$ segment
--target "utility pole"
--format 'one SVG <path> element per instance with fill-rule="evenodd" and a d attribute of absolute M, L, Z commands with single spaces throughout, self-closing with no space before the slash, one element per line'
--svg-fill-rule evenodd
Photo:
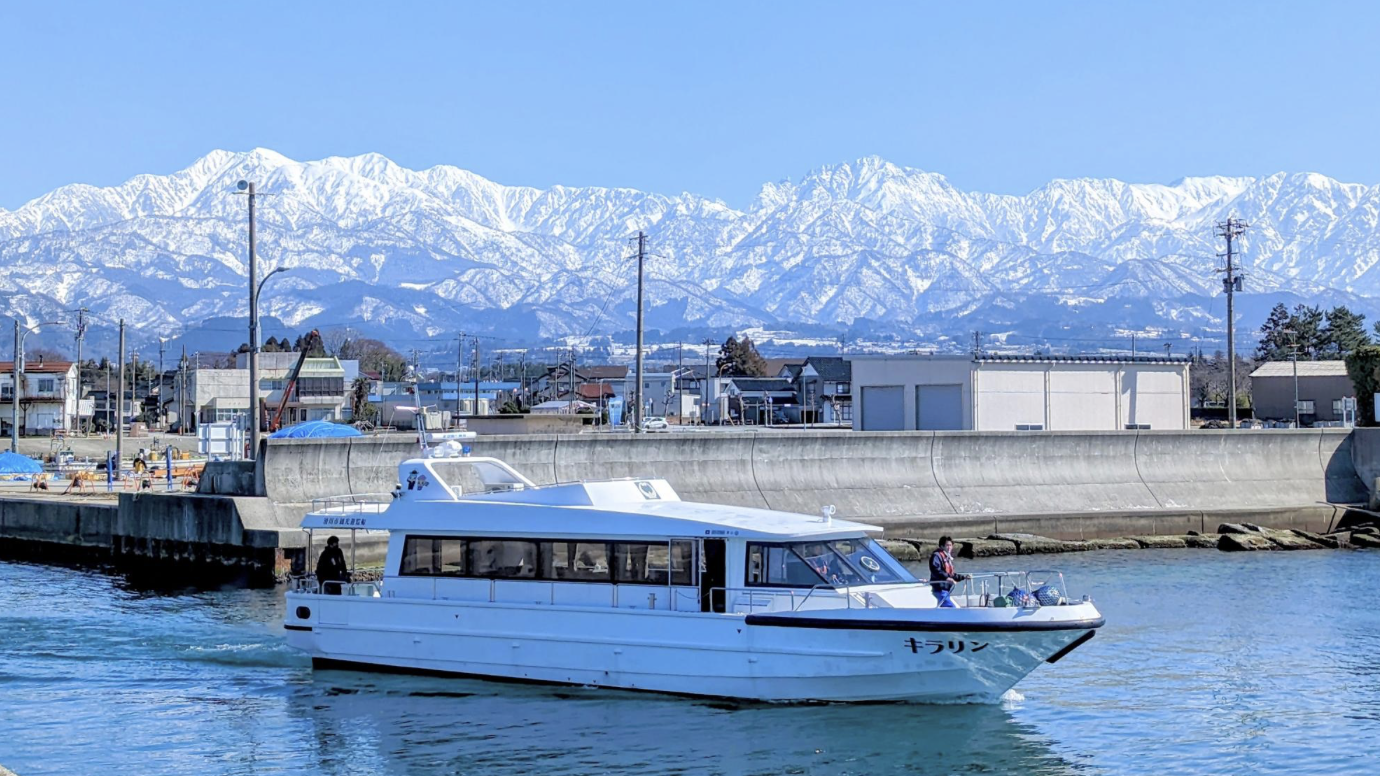
<path fill-rule="evenodd" d="M 256 459 L 260 440 L 260 429 L 258 379 L 257 263 L 256 256 L 256 221 L 255 216 L 256 196 L 255 183 L 243 180 L 238 183 L 239 190 L 247 192 L 248 206 L 248 267 L 249 289 L 249 333 L 248 354 L 249 400 L 248 421 L 250 437 L 250 449 L 247 458 L 251 460 Z"/>
<path fill-rule="evenodd" d="M 461 414 L 461 399 L 460 397 L 461 389 L 463 353 L 464 347 L 465 335 L 462 331 L 458 336 L 456 370 L 455 377 L 456 399 L 456 405 L 455 414 L 458 427 L 458 419 Z"/>
<path fill-rule="evenodd" d="M 474 414 L 479 415 L 480 399 L 480 378 L 481 368 L 480 339 L 478 335 L 474 335 Z"/>
<path fill-rule="evenodd" d="M 705 346 L 705 371 L 703 381 L 701 385 L 702 402 L 701 425 L 708 425 L 708 403 L 709 381 L 709 366 L 710 350 L 714 341 L 708 337 L 702 342 Z"/>
<path fill-rule="evenodd" d="M 636 321 L 635 388 L 634 394 L 636 402 L 633 415 L 634 433 L 643 433 L 643 350 L 644 326 L 643 319 L 644 297 L 644 270 L 646 250 L 646 232 L 639 231 L 637 238 L 637 298 Z"/>
<path fill-rule="evenodd" d="M 107 363 L 105 371 L 105 399 L 104 406 L 107 422 L 111 419 L 110 405 L 111 381 L 111 369 L 109 360 L 107 358 Z"/>
<path fill-rule="evenodd" d="M 21 366 L 21 360 L 20 323 L 16 317 L 14 324 L 13 377 L 11 396 L 12 407 L 11 430 L 11 445 L 10 452 L 17 453 L 18 428 L 18 412 L 20 392 Z"/>
<path fill-rule="evenodd" d="M 83 375 L 82 358 L 82 347 L 86 325 L 84 317 L 87 308 L 81 307 L 77 311 L 78 315 L 75 338 L 76 342 L 77 382 L 77 399 L 78 411 L 77 420 L 78 432 L 81 433 L 81 424 L 80 405 L 82 397 Z"/>
<path fill-rule="evenodd" d="M 119 321 L 119 340 L 118 391 L 115 421 L 116 433 L 115 466 L 116 470 L 112 475 L 118 479 L 121 465 L 124 435 L 123 428 L 123 402 L 125 367 L 125 323 L 123 317 Z"/>
<path fill-rule="evenodd" d="M 1226 243 L 1226 252 L 1218 256 L 1225 259 L 1227 265 L 1217 271 L 1224 273 L 1223 286 L 1227 299 L 1227 350 L 1229 365 L 1229 390 L 1228 411 L 1229 421 L 1233 429 L 1237 428 L 1236 364 L 1235 359 L 1234 324 L 1234 293 L 1242 291 L 1242 276 L 1237 274 L 1235 265 L 1234 241 L 1243 235 L 1249 224 L 1229 216 L 1226 222 L 1217 224 L 1217 236 L 1224 238 Z"/>
<path fill-rule="evenodd" d="M 978 331 L 973 331 L 973 355 L 975 359 L 981 354 L 981 339 L 984 332 Z"/>
<path fill-rule="evenodd" d="M 188 361 L 184 343 L 182 347 L 182 353 L 179 365 L 180 375 L 178 397 L 178 420 L 180 435 L 185 435 L 188 428 L 188 420 L 186 412 L 186 402 L 187 388 L 186 383 L 188 372 Z"/>
<path fill-rule="evenodd" d="M 1299 428 L 1300 417 L 1299 406 L 1299 389 L 1297 363 L 1298 350 L 1297 337 L 1297 331 L 1291 328 L 1283 330 L 1291 336 L 1291 356 L 1293 372 L 1294 402 L 1294 429 Z"/>
<path fill-rule="evenodd" d="M 1133 332 L 1131 335 L 1131 360 L 1134 361 L 1136 357 L 1136 336 Z"/>
<path fill-rule="evenodd" d="M 164 357 L 166 342 L 165 338 L 159 336 L 159 352 L 158 371 L 156 379 L 156 385 L 158 389 L 158 395 L 155 413 L 155 418 L 161 425 L 163 416 L 163 403 Z"/>

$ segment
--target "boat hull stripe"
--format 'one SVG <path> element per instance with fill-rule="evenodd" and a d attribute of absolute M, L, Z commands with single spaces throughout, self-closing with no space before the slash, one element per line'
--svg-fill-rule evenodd
<path fill-rule="evenodd" d="M 1072 621 L 1047 621 L 996 623 L 992 622 L 919 622 L 903 620 L 853 619 L 770 615 L 747 615 L 746 624 L 752 626 L 818 629 L 965 633 L 972 632 L 1012 632 L 1078 630 L 1092 631 L 1105 625 L 1105 617 Z"/>

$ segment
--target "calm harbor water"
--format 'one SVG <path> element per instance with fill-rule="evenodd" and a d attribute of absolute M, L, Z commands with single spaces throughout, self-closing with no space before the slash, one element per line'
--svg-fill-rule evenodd
<path fill-rule="evenodd" d="M 649 695 L 346 672 L 317 672 L 282 643 L 281 594 L 270 591 L 147 592 L 100 572 L 0 562 L 0 762 L 24 776 L 43 774 L 678 774 L 949 774 L 1378 773 L 1380 736 L 1380 552 L 1310 552 L 1228 555 L 1208 550 L 1146 551 L 1025 558 L 1066 571 L 1073 594 L 1091 593 L 1109 619 L 1099 636 L 1056 666 L 1045 666 L 1018 687 L 1021 697 L 992 706 L 771 706 L 702 702 Z M 968 569 L 1021 566 L 1002 559 L 965 564 Z"/>

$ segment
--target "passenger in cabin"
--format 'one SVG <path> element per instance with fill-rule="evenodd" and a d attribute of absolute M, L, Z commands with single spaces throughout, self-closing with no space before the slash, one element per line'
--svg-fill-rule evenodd
<path fill-rule="evenodd" d="M 329 584 L 349 582 L 349 575 L 343 552 L 339 546 L 339 539 L 335 536 L 330 536 L 327 541 L 327 548 L 321 553 L 316 568 L 316 576 L 324 592 L 331 595 L 339 595 L 342 591 L 342 584 Z"/>
<path fill-rule="evenodd" d="M 941 608 L 957 608 L 949 596 L 955 583 L 967 579 L 967 575 L 955 572 L 953 561 L 953 539 L 947 535 L 941 537 L 937 548 L 930 558 L 930 579 L 932 592 Z"/>

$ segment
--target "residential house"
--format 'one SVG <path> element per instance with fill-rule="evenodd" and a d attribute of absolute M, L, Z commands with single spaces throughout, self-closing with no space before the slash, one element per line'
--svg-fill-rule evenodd
<path fill-rule="evenodd" d="M 798 410 L 791 422 L 850 425 L 852 420 L 851 362 L 841 356 L 812 356 L 798 364 L 788 364 L 779 371 L 778 377 L 790 380 L 795 387 L 797 395 L 796 403 Z"/>
<path fill-rule="evenodd" d="M 19 377 L 18 422 L 21 435 L 48 435 L 76 430 L 78 421 L 80 394 L 78 368 L 74 362 L 48 361 L 39 358 L 27 360 Z M 6 434 L 11 433 L 11 424 L 15 411 L 14 363 L 0 361 L 0 429 Z"/>

